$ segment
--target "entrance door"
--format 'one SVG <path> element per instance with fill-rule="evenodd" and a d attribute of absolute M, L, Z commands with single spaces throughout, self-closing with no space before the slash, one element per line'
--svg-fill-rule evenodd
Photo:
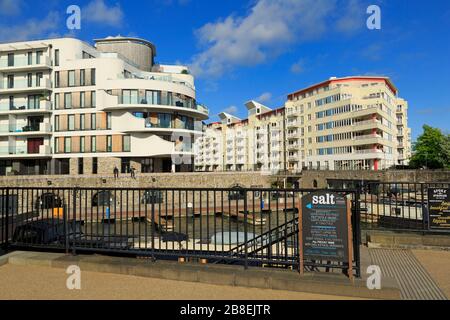
<path fill-rule="evenodd" d="M 44 145 L 44 138 L 29 138 L 27 141 L 27 147 L 28 154 L 39 154 L 39 149 L 41 145 Z"/>

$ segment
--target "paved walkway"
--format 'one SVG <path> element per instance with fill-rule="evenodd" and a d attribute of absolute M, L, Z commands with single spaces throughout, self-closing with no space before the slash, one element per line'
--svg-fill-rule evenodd
<path fill-rule="evenodd" d="M 402 299 L 409 300 L 446 300 L 445 289 L 450 289 L 450 275 L 447 270 L 450 270 L 450 252 L 446 251 L 434 251 L 428 250 L 412 252 L 411 250 L 395 249 L 368 249 L 372 264 L 377 265 L 381 268 L 382 275 L 395 279 L 400 287 Z"/>
<path fill-rule="evenodd" d="M 295 292 L 235 287 L 214 285 L 147 278 L 90 272 L 82 272 L 81 279 L 81 290 L 69 291 L 66 287 L 67 274 L 64 269 L 53 269 L 45 267 L 29 266 L 21 266 L 8 264 L 0 267 L 0 282 L 1 286 L 0 295 L 1 300 L 10 299 L 19 300 L 23 299 L 40 300 L 54 299 L 69 300 L 103 300 L 107 299 L 120 300 L 128 299 L 135 300 L 305 300 L 354 299 L 354 298 Z"/>

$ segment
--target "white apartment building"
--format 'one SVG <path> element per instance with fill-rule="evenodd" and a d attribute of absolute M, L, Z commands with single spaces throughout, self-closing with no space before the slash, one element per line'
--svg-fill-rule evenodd
<path fill-rule="evenodd" d="M 356 77 L 333 78 L 290 94 L 284 108 L 273 111 L 266 107 L 255 102 L 246 103 L 249 113 L 248 119 L 242 120 L 224 113 L 220 115 L 223 123 L 213 125 L 216 141 L 220 140 L 217 135 L 222 135 L 224 159 L 221 166 L 215 166 L 221 170 L 234 171 L 240 170 L 277 172 L 285 170 L 295 174 L 305 169 L 332 170 L 382 170 L 397 165 L 407 164 L 411 154 L 411 132 L 407 124 L 407 102 L 398 97 L 398 91 L 388 77 Z M 203 158 L 201 163 L 196 164 L 196 169 L 201 171 L 211 167 L 210 163 Z"/>
<path fill-rule="evenodd" d="M 189 74 L 187 67 L 155 64 L 156 48 L 152 43 L 142 39 L 118 37 L 95 40 L 94 46 L 76 39 L 66 38 L 0 44 L 0 175 L 25 174 L 111 174 L 114 166 L 127 173 L 132 166 L 139 172 L 159 172 L 192 171 L 194 151 L 192 145 L 196 135 L 202 135 L 200 123 L 208 118 L 208 109 L 196 103 L 196 93 L 193 76 Z"/>
<path fill-rule="evenodd" d="M 273 110 L 255 101 L 249 101 L 246 105 L 248 112 L 248 118 L 243 120 L 227 113 L 223 113 L 219 114 L 221 121 L 208 125 L 205 130 L 205 135 L 196 140 L 197 152 L 195 160 L 196 170 L 201 171 L 260 171 L 269 173 L 273 173 L 285 170 L 284 135 L 284 108 Z M 212 152 L 214 160 L 208 157 Z M 210 141 L 214 141 L 212 145 Z"/>

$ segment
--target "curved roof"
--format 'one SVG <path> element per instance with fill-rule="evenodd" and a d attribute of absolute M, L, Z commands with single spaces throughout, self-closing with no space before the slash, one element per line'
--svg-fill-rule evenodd
<path fill-rule="evenodd" d="M 97 45 L 97 43 L 108 42 L 131 42 L 138 43 L 144 45 L 145 45 L 151 48 L 154 56 L 157 54 L 156 47 L 154 44 L 147 40 L 139 38 L 127 37 L 118 36 L 114 37 L 113 36 L 109 36 L 109 37 L 102 39 L 94 39 L 94 41 Z"/>

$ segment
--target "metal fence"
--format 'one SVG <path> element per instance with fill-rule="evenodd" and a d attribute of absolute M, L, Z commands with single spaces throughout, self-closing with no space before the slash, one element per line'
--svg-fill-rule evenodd
<path fill-rule="evenodd" d="M 329 188 L 336 188 L 357 190 L 360 195 L 360 208 L 361 228 L 371 230 L 417 231 L 425 233 L 439 232 L 429 228 L 428 202 L 428 188 L 439 188 L 450 189 L 450 183 L 441 182 L 437 183 L 380 182 L 372 181 L 350 180 L 329 180 Z"/>
<path fill-rule="evenodd" d="M 171 189 L 63 188 L 2 188 L 0 192 L 1 209 L 1 244 L 10 249 L 64 250 L 68 253 L 75 252 L 92 252 L 112 254 L 129 254 L 157 259 L 177 259 L 181 257 L 192 259 L 206 259 L 211 263 L 225 263 L 249 266 L 263 266 L 291 268 L 295 270 L 299 268 L 298 226 L 299 201 L 302 196 L 318 190 L 252 189 L 239 188 L 225 189 Z M 354 245 L 354 268 L 356 276 L 360 276 L 359 255 L 360 234 L 359 211 L 359 193 L 351 190 L 332 190 L 348 197 L 353 203 L 352 221 Z M 305 268 L 312 270 L 348 270 L 348 265 L 326 261 L 304 261 Z"/>

